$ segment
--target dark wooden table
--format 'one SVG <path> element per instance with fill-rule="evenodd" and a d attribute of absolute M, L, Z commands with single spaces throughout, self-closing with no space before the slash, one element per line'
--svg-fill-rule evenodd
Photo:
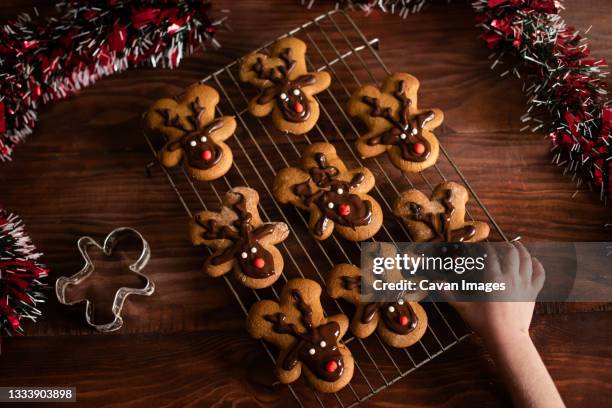
<path fill-rule="evenodd" d="M 320 5 L 309 11 L 299 7 L 294 0 L 272 1 L 255 0 L 215 1 L 216 9 L 230 9 L 232 31 L 218 35 L 224 48 L 186 59 L 178 70 L 140 69 L 102 80 L 76 98 L 44 108 L 37 129 L 15 153 L 13 162 L 0 165 L 0 202 L 28 222 L 28 230 L 52 270 L 51 279 L 76 272 L 81 262 L 74 244 L 79 236 L 90 235 L 100 239 L 114 227 L 128 225 L 138 228 L 150 241 L 154 255 L 148 270 L 158 287 L 153 299 L 132 299 L 128 303 L 126 325 L 118 335 L 98 335 L 82 323 L 82 311 L 68 310 L 50 297 L 44 316 L 37 325 L 27 325 L 27 336 L 5 340 L 0 361 L 0 386 L 77 386 L 79 401 L 88 406 L 219 406 L 280 404 L 274 396 L 250 382 L 249 367 L 263 354 L 260 346 L 245 335 L 242 313 L 223 282 L 202 277 L 200 251 L 189 246 L 185 236 L 185 213 L 163 177 L 144 179 L 143 166 L 152 158 L 140 132 L 140 115 L 154 99 L 173 94 L 259 45 L 328 10 Z M 449 5 L 437 4 L 405 20 L 393 15 L 351 13 L 368 37 L 382 38 L 381 54 L 394 70 L 410 71 L 422 81 L 421 106 L 440 106 L 445 112 L 444 144 L 507 234 L 527 240 L 602 241 L 612 237 L 602 226 L 612 221 L 612 213 L 598 202 L 596 195 L 581 191 L 573 198 L 574 183 L 551 164 L 547 145 L 541 134 L 519 133 L 525 100 L 518 79 L 501 79 L 489 67 L 488 52 L 477 38 L 470 7 L 460 0 Z M 612 314 L 601 307 L 583 304 L 559 307 L 555 314 L 539 314 L 534 318 L 532 335 L 568 406 L 606 406 L 612 399 Z M 488 354 L 479 340 L 473 336 L 367 402 L 367 406 L 509 406 L 509 401 Z M 595 55 L 612 60 L 612 3 L 604 0 L 570 0 L 564 13 L 569 23 L 585 29 L 592 25 L 590 36 Z M 37 4 L 45 12 L 53 2 L 5 0 L 0 6 L 1 20 Z M 101 282 L 107 294 L 117 283 Z"/>

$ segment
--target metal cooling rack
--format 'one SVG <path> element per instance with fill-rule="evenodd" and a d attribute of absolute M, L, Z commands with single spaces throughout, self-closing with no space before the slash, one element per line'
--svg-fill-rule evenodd
<path fill-rule="evenodd" d="M 333 142 L 340 156 L 349 167 L 367 165 L 375 175 L 377 184 L 371 195 L 380 202 L 386 215 L 382 228 L 372 241 L 402 242 L 411 240 L 407 230 L 391 213 L 392 202 L 402 189 L 413 188 L 430 191 L 441 181 L 452 180 L 463 184 L 472 195 L 467 212 L 469 218 L 488 219 L 492 227 L 492 241 L 508 239 L 441 144 L 441 155 L 436 165 L 419 174 L 405 174 L 391 166 L 385 156 L 361 161 L 353 151 L 351 142 L 365 130 L 350 119 L 344 108 L 352 92 L 366 82 L 378 85 L 391 72 L 377 53 L 379 39 L 368 40 L 347 13 L 341 10 L 333 10 L 287 33 L 256 51 L 270 52 L 269 48 L 276 40 L 289 36 L 301 38 L 308 46 L 307 63 L 311 71 L 327 70 L 333 78 L 331 87 L 317 96 L 322 113 L 314 131 L 302 136 L 284 134 L 275 129 L 270 118 L 257 119 L 247 112 L 248 101 L 258 92 L 252 86 L 238 83 L 239 59 L 201 80 L 221 92 L 221 102 L 217 107 L 218 115 L 235 115 L 239 125 L 235 135 L 226 141 L 234 153 L 234 166 L 223 178 L 210 182 L 193 181 L 183 167 L 168 169 L 161 167 L 189 217 L 202 210 L 217 209 L 225 191 L 240 185 L 250 186 L 260 193 L 259 209 L 264 221 L 284 221 L 290 227 L 290 237 L 279 246 L 286 260 L 283 275 L 272 287 L 257 291 L 245 288 L 224 275 L 225 280 L 246 316 L 251 304 L 263 298 L 277 298 L 284 283 L 292 277 L 307 277 L 325 285 L 324 274 L 337 263 L 346 262 L 355 264 L 359 263 L 359 244 L 339 239 L 335 234 L 323 242 L 314 239 L 309 232 L 305 214 L 291 206 L 282 206 L 273 199 L 270 186 L 277 171 L 286 167 L 299 165 L 301 147 L 317 141 Z M 369 398 L 407 375 L 468 336 L 471 332 L 451 308 L 444 304 L 424 303 L 429 319 L 428 331 L 418 343 L 408 349 L 397 349 L 387 346 L 376 333 L 365 340 L 351 337 L 345 340 L 355 358 L 355 372 L 350 384 L 336 394 L 319 394 L 306 385 L 302 379 L 288 386 L 276 386 L 273 392 L 292 399 L 300 406 L 329 406 L 352 407 Z M 351 305 L 323 297 L 322 301 L 326 314 L 343 313 L 352 316 Z M 165 140 L 154 140 L 144 135 L 153 155 Z M 275 356 L 267 344 L 261 342 L 274 365 Z M 444 128 L 440 128 L 437 137 L 443 141 Z"/>

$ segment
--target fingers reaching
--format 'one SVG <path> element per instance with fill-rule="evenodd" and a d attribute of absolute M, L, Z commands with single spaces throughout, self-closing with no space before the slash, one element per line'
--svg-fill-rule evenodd
<path fill-rule="evenodd" d="M 514 244 L 517 249 L 520 261 L 519 274 L 527 280 L 531 280 L 532 274 L 532 258 L 531 256 L 523 244 L 519 240 Z"/>
<path fill-rule="evenodd" d="M 505 274 L 514 274 L 518 270 L 520 263 L 519 253 L 516 247 L 510 243 L 506 243 L 501 250 L 502 264 L 502 272 Z"/>
<path fill-rule="evenodd" d="M 532 284 L 537 291 L 539 292 L 543 287 L 545 279 L 545 270 L 541 262 L 536 257 L 532 257 L 533 269 L 532 280 Z"/>

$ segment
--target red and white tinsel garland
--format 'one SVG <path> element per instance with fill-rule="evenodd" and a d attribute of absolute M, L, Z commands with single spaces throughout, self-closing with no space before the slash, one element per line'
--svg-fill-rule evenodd
<path fill-rule="evenodd" d="M 490 49 L 494 50 L 492 68 L 497 67 L 505 56 L 511 57 L 505 63 L 513 65 L 501 73 L 501 77 L 512 74 L 526 79 L 524 89 L 528 98 L 527 113 L 520 118 L 527 125 L 521 130 L 544 131 L 550 140 L 554 157 L 553 161 L 573 175 L 579 187 L 584 184 L 597 190 L 603 201 L 612 200 L 612 105 L 608 98 L 605 79 L 607 73 L 605 60 L 592 57 L 586 40 L 572 27 L 568 26 L 559 14 L 563 7 L 560 0 L 475 0 L 471 3 L 476 13 L 477 25 L 483 29 L 483 38 Z M 360 8 L 368 12 L 378 9 L 387 12 L 393 12 L 405 17 L 410 13 L 420 11 L 429 1 L 423 0 L 315 0 L 320 2 L 326 1 L 341 6 Z M 311 6 L 314 0 L 300 0 L 304 5 Z"/>
<path fill-rule="evenodd" d="M 502 75 L 512 73 L 520 77 L 521 73 L 528 74 L 525 89 L 528 99 L 528 110 L 520 119 L 533 131 L 545 130 L 551 142 L 555 162 L 575 177 L 579 186 L 584 183 L 597 189 L 604 201 L 612 200 L 612 107 L 608 98 L 605 78 L 607 74 L 605 60 L 592 57 L 586 40 L 572 27 L 568 26 L 558 12 L 563 8 L 560 1 L 550 0 L 479 0 L 472 4 L 477 12 L 477 22 L 484 30 L 483 37 L 489 48 L 496 51 L 493 63 L 494 67 L 506 53 L 515 56 L 518 62 L 512 69 L 503 71 Z"/>
<path fill-rule="evenodd" d="M 155 67 L 176 67 L 185 56 L 208 43 L 216 44 L 213 38 L 218 22 L 211 21 L 208 15 L 210 2 L 206 0 L 99 0 L 73 1 L 58 2 L 56 17 L 40 17 L 36 11 L 32 14 L 22 14 L 16 20 L 0 27 L 0 161 L 10 159 L 14 146 L 31 133 L 37 119 L 37 111 L 42 104 L 66 98 L 101 78 L 133 67 L 147 65 Z"/>
<path fill-rule="evenodd" d="M 27 319 L 35 322 L 41 313 L 37 306 L 45 300 L 44 291 L 46 287 L 43 281 L 48 274 L 48 269 L 42 264 L 38 260 L 41 255 L 25 233 L 23 224 L 18 217 L 0 208 L 0 341 L 3 336 L 23 333 L 23 321 Z"/>
<path fill-rule="evenodd" d="M 409 14 L 419 12 L 423 7 L 429 3 L 429 0 L 300 0 L 301 3 L 309 8 L 313 6 L 317 2 L 322 2 L 335 3 L 336 8 L 344 7 L 354 9 L 360 9 L 367 13 L 369 13 L 377 9 L 386 12 L 397 14 L 405 18 Z"/>

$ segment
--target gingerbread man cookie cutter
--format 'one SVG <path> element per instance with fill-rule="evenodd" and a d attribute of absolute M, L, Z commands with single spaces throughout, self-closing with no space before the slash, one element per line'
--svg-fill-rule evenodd
<path fill-rule="evenodd" d="M 149 296 L 153 294 L 155 287 L 154 283 L 145 275 L 141 272 L 149 261 L 151 253 L 149 244 L 139 232 L 129 227 L 120 227 L 110 232 L 106 237 L 102 245 L 89 236 L 78 238 L 77 246 L 85 264 L 80 271 L 69 277 L 63 276 L 57 279 L 55 286 L 55 290 L 58 301 L 64 305 L 71 306 L 85 302 L 85 317 L 88 324 L 100 332 L 112 332 L 120 329 L 124 322 L 121 313 L 128 296 L 133 295 Z M 66 292 L 68 287 L 78 285 L 90 277 L 95 270 L 95 266 L 88 254 L 87 250 L 92 247 L 96 247 L 103 252 L 106 256 L 110 256 L 117 244 L 130 236 L 138 239 L 142 245 L 142 250 L 137 260 L 127 267 L 145 281 L 144 288 L 135 288 L 121 287 L 116 291 L 112 305 L 113 321 L 105 324 L 96 324 L 94 318 L 94 304 L 88 299 L 80 299 L 72 302 L 68 300 Z"/>

